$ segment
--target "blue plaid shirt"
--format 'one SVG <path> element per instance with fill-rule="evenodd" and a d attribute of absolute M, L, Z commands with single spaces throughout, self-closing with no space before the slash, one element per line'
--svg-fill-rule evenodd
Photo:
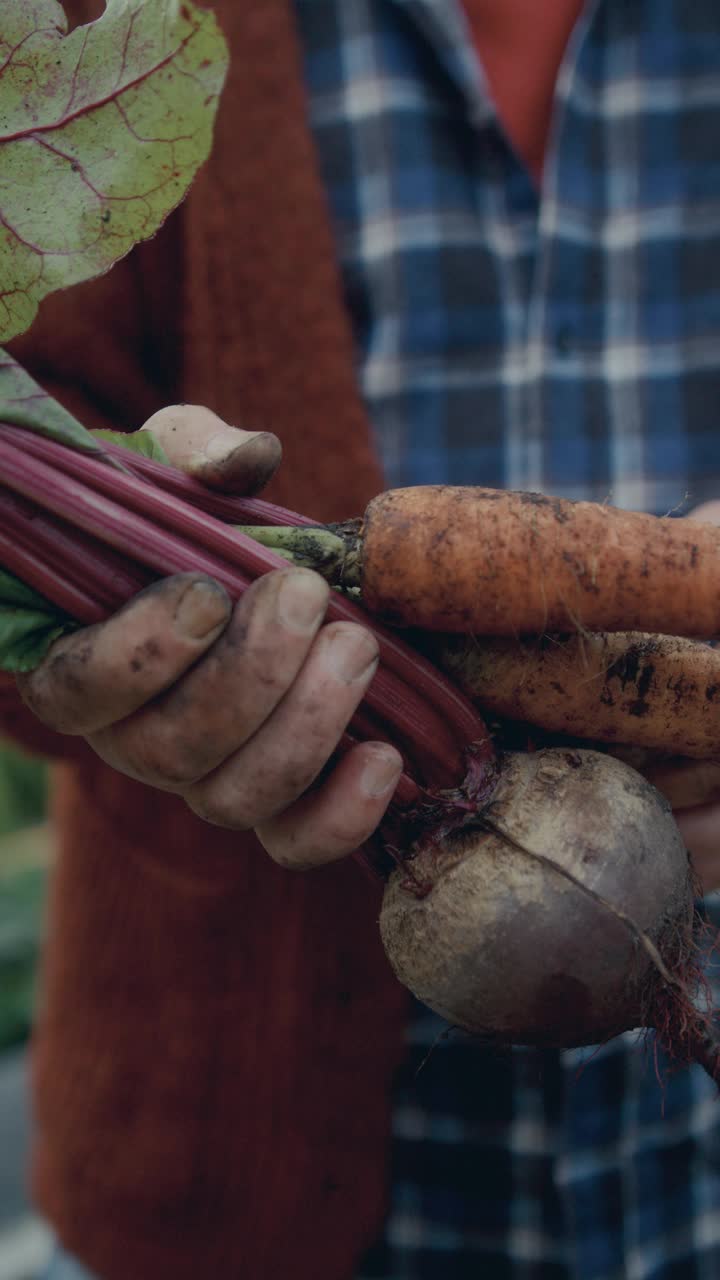
<path fill-rule="evenodd" d="M 534 489 L 664 513 L 720 494 L 720 13 L 717 0 L 591 0 L 573 34 L 557 81 L 553 127 L 541 193 L 537 192 L 498 123 L 458 0 L 295 0 L 305 56 L 311 120 L 335 225 L 348 305 L 355 322 L 359 374 L 390 484 L 443 481 Z M 362 1264 L 362 1280 L 720 1280 L 720 1103 L 700 1069 L 673 1072 L 629 1034 L 594 1052 L 486 1051 L 444 1027 L 420 1009 L 409 1030 L 408 1059 L 398 1083 L 394 1116 L 393 1197 L 384 1237 Z M 47 1280 L 86 1280 L 85 1270 L 58 1256 Z"/>
<path fill-rule="evenodd" d="M 720 494 L 720 13 L 717 0 L 593 0 L 572 35 L 557 82 L 552 130 L 541 192 L 537 191 L 499 124 L 458 0 L 296 0 L 313 127 L 335 227 L 348 304 L 355 322 L 359 374 L 390 484 L 448 482 L 534 489 L 663 513 Z M 443 1024 L 420 1010 L 409 1032 L 409 1059 L 399 1082 L 394 1118 L 393 1199 L 383 1239 L 362 1266 L 367 1280 L 720 1280 L 720 1104 L 700 1069 L 670 1072 L 628 1034 L 595 1052 L 485 1051 L 456 1033 L 440 1040 L 420 1069 Z"/>

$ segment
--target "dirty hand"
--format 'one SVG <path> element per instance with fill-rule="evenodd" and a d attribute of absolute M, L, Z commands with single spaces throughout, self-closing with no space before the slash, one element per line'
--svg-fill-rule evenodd
<path fill-rule="evenodd" d="M 351 852 L 372 834 L 389 803 L 401 769 L 400 755 L 390 746 L 371 742 L 355 746 L 317 787 L 313 787 L 371 680 L 377 664 L 377 645 L 371 633 L 358 624 L 324 622 L 329 588 L 317 574 L 288 568 L 256 580 L 236 606 L 221 587 L 201 574 L 181 574 L 157 582 L 105 623 L 83 629 L 58 641 L 38 669 L 19 680 L 23 699 L 44 723 L 62 733 L 83 736 L 102 759 L 127 776 L 183 797 L 191 810 L 210 823 L 237 830 L 255 829 L 268 854 L 285 866 L 306 867 L 328 862 Z M 173 463 L 212 487 L 247 495 L 261 488 L 279 463 L 280 445 L 273 435 L 230 428 L 206 408 L 182 406 L 163 409 L 146 423 Z"/>
<path fill-rule="evenodd" d="M 708 893 L 720 889 L 720 764 L 715 761 L 697 761 L 683 760 L 676 763 L 671 761 L 661 762 L 644 773 L 672 804 L 676 821 L 686 845 L 690 852 L 703 892 Z M 720 525 L 720 500 L 702 504 L 690 513 L 690 518 Z"/>

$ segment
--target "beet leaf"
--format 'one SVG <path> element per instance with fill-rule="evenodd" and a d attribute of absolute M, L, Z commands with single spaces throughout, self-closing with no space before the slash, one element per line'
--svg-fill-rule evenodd
<path fill-rule="evenodd" d="M 63 634 L 77 628 L 77 623 L 52 603 L 5 571 L 0 568 L 0 670 L 16 673 L 29 672 L 42 660 L 52 643 Z"/>
<path fill-rule="evenodd" d="M 120 446 L 136 455 L 147 458 L 164 465 L 169 465 L 169 461 L 165 451 L 149 430 L 143 430 L 126 433 L 109 430 L 96 430 L 91 433 L 94 440 Z"/>
<path fill-rule="evenodd" d="M 51 292 L 104 273 L 136 243 L 153 235 L 184 195 L 209 152 L 214 119 L 227 67 L 228 49 L 211 11 L 185 0 L 106 0 L 104 14 L 69 33 L 66 15 L 57 0 L 2 0 L 0 31 L 0 342 L 7 342 L 30 326 L 42 299 Z M 91 433 L 41 388 L 8 353 L 0 349 L 0 427 L 21 427 L 102 459 L 122 470 L 122 463 L 105 451 L 105 442 L 120 443 L 157 462 L 167 459 L 149 434 Z M 77 625 L 71 617 L 5 568 L 0 553 L 0 670 L 24 671 L 36 666 L 56 636 Z M 12 563 L 10 534 L 5 563 Z"/>
<path fill-rule="evenodd" d="M 227 47 L 211 12 L 184 0 L 108 0 L 102 17 L 68 33 L 66 15 L 57 0 L 3 0 L 0 33 L 0 342 L 6 342 L 29 327 L 42 298 L 53 291 L 102 274 L 138 242 L 152 236 L 183 196 L 209 151 L 215 112 L 227 65 Z"/>
<path fill-rule="evenodd" d="M 23 427 L 49 437 L 76 449 L 97 455 L 103 452 L 101 444 L 94 437 L 74 416 L 43 390 L 7 352 L 0 349 L 0 428 L 5 424 Z"/>

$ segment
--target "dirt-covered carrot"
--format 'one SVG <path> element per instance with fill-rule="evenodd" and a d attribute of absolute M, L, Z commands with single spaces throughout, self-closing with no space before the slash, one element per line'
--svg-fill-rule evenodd
<path fill-rule="evenodd" d="M 507 719 L 524 721 L 547 730 L 594 741 L 627 743 L 700 759 L 720 756 L 720 651 L 704 643 L 676 637 L 617 632 L 524 640 L 450 637 L 435 650 L 441 665 L 481 707 Z"/>
<path fill-rule="evenodd" d="M 366 511 L 362 532 L 362 591 L 367 607 L 383 616 L 425 628 L 504 635 L 538 634 L 574 630 L 639 630 L 708 638 L 720 631 L 720 529 L 709 524 L 621 511 L 606 505 L 550 499 L 540 495 L 443 486 L 392 491 L 379 496 Z"/>
<path fill-rule="evenodd" d="M 427 629 L 502 636 L 541 635 L 550 632 L 635 630 L 704 638 L 720 633 L 720 596 L 715 578 L 720 566 L 720 528 L 704 522 L 628 512 L 605 505 L 548 498 L 538 494 L 443 486 L 426 486 L 384 492 L 371 502 L 362 518 L 327 527 L 261 501 L 212 496 L 187 477 L 145 458 L 135 456 L 127 464 L 163 489 L 238 526 L 266 546 L 324 575 L 333 585 L 358 590 L 367 609 L 389 621 Z"/>
<path fill-rule="evenodd" d="M 335 550 L 334 581 L 359 588 L 367 609 L 390 622 L 433 630 L 511 636 L 577 631 L 632 630 L 707 638 L 720 632 L 720 528 L 697 521 L 622 511 L 605 505 L 548 498 L 537 494 L 442 486 L 431 486 L 387 491 L 370 503 L 362 520 L 332 528 L 332 540 L 318 530 L 318 562 Z M 269 545 L 279 546 L 286 536 L 305 563 L 313 564 L 314 550 L 312 530 L 264 531 Z"/>

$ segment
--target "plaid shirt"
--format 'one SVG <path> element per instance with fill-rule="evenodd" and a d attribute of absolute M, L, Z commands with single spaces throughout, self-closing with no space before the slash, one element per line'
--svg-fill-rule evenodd
<path fill-rule="evenodd" d="M 359 374 L 390 484 L 445 481 L 542 490 L 661 512 L 720 495 L 720 446 L 716 434 L 720 392 L 720 13 L 717 0 L 591 0 L 572 38 L 558 78 L 551 143 L 540 197 L 502 134 L 457 0 L 295 0 L 306 62 L 310 112 L 335 224 L 347 298 L 356 326 Z M 672 1073 L 630 1034 L 590 1052 L 486 1051 L 454 1032 L 441 1039 L 445 1024 L 418 1008 L 395 1101 L 392 1204 L 383 1239 L 363 1263 L 363 1280 L 720 1280 L 720 1109 L 713 1086 L 699 1069 Z M 86 1280 L 86 1271 L 58 1256 L 47 1280 Z"/>
<path fill-rule="evenodd" d="M 334 221 L 347 298 L 355 322 L 359 374 L 390 484 L 449 482 L 535 489 L 664 513 L 720 493 L 720 443 L 716 434 L 720 397 L 720 13 L 717 0 L 593 0 L 574 31 L 557 82 L 553 126 L 540 194 L 501 131 L 458 0 L 296 0 L 313 125 Z M 628 1034 L 594 1052 L 487 1052 L 455 1033 L 440 1041 L 418 1071 L 444 1024 L 420 1009 L 409 1033 L 409 1058 L 398 1087 L 394 1121 L 393 1200 L 383 1240 L 364 1263 L 363 1280 L 716 1280 L 720 1277 L 720 1111 L 713 1088 L 699 1069 L 670 1073 Z"/>

